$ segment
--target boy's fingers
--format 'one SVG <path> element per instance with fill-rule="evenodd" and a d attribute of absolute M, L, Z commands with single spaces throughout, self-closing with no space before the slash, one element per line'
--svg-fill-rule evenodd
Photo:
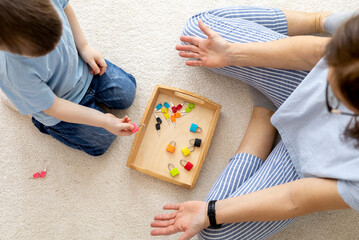
<path fill-rule="evenodd" d="M 102 75 L 106 72 L 107 68 L 107 65 L 104 59 L 105 58 L 102 58 L 97 62 L 99 67 L 100 67 L 101 71 L 100 70 L 100 75 Z"/>
<path fill-rule="evenodd" d="M 94 74 L 96 75 L 100 73 L 100 70 L 95 61 L 96 60 L 92 60 L 92 62 L 91 60 L 89 64 L 91 68 L 92 69 Z"/>

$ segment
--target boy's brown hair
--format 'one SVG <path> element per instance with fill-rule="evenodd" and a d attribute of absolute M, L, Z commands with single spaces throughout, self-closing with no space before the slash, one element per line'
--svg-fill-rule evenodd
<path fill-rule="evenodd" d="M 62 23 L 58 14 L 50 0 L 0 0 L 0 46 L 9 52 L 21 55 L 33 56 L 33 57 L 45 55 L 54 49 L 61 38 L 62 32 Z"/>

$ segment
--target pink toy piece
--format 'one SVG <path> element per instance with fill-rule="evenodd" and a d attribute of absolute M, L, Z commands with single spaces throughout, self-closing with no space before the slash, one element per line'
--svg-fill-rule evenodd
<path fill-rule="evenodd" d="M 36 172 L 38 173 L 33 174 L 33 178 L 37 179 L 38 178 L 40 177 L 40 173 Z"/>
<path fill-rule="evenodd" d="M 40 174 L 40 177 L 43 178 L 46 176 L 46 171 L 42 171 Z"/>
<path fill-rule="evenodd" d="M 139 129 L 139 127 L 134 123 L 132 124 L 134 127 L 132 131 L 132 133 L 136 133 Z"/>

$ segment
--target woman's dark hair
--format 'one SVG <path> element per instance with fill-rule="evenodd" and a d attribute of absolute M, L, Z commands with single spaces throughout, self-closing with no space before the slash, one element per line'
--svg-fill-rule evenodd
<path fill-rule="evenodd" d="M 330 42 L 327 46 L 327 61 L 329 66 L 333 67 L 333 76 L 337 81 L 340 91 L 343 96 L 351 105 L 357 109 L 359 109 L 359 15 L 351 18 L 338 28 Z M 345 139 L 356 139 L 355 147 L 359 149 L 359 125 L 357 117 L 353 117 L 347 126 L 344 133 Z"/>
<path fill-rule="evenodd" d="M 33 56 L 41 56 L 47 54 L 55 48 L 61 37 L 62 33 L 62 23 L 60 18 L 51 1 L 49 0 L 0 0 L 0 46 L 5 47 L 7 51 L 17 54 Z"/>

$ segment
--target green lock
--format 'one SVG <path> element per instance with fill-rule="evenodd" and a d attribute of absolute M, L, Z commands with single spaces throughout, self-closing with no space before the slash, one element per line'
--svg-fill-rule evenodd
<path fill-rule="evenodd" d="M 189 107 L 185 109 L 186 114 L 187 113 L 192 111 L 192 109 L 190 109 Z"/>
<path fill-rule="evenodd" d="M 188 105 L 190 109 L 194 109 L 195 107 L 196 106 L 192 103 L 189 103 Z"/>
<path fill-rule="evenodd" d="M 172 176 L 173 177 L 174 177 L 179 174 L 179 172 L 177 168 L 175 168 L 175 166 L 171 163 L 167 165 L 169 166 L 168 167 L 170 171 L 170 173 Z"/>

